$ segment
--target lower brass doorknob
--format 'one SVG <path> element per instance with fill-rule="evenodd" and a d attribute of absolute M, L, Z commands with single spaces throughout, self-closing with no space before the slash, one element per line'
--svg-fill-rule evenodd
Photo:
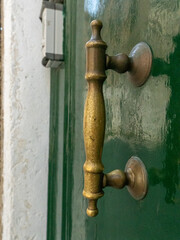
<path fill-rule="evenodd" d="M 147 172 L 145 167 L 142 161 L 137 157 L 132 156 L 128 161 L 125 167 L 125 171 L 124 172 L 118 169 L 104 175 L 103 182 L 103 187 L 105 187 L 110 186 L 114 188 L 121 189 L 126 186 L 129 192 L 132 196 L 134 199 L 139 200 L 143 199 L 146 196 L 147 192 L 148 184 L 147 186 L 148 181 L 147 176 Z"/>
<path fill-rule="evenodd" d="M 129 56 L 124 54 L 120 54 L 111 57 L 106 54 L 107 44 L 101 39 L 100 32 L 103 24 L 97 20 L 91 22 L 92 31 L 92 35 L 90 40 L 86 44 L 86 73 L 85 77 L 88 82 L 88 92 L 84 112 L 84 139 L 86 155 L 86 160 L 84 166 L 84 187 L 83 194 L 89 201 L 87 212 L 88 216 L 93 217 L 98 214 L 97 205 L 97 200 L 104 195 L 103 188 L 107 186 L 110 186 L 121 189 L 126 185 L 131 195 L 137 200 L 144 198 L 147 192 L 147 173 L 144 165 L 141 160 L 136 157 L 132 157 L 126 164 L 125 172 L 118 170 L 103 175 L 104 167 L 101 161 L 105 130 L 105 108 L 102 87 L 106 77 L 105 71 L 108 69 L 112 69 L 119 73 L 123 73 L 127 71 L 132 82 L 137 86 L 143 85 L 147 80 L 151 70 L 152 58 L 152 54 L 150 48 L 147 44 L 142 42 L 136 45 L 132 50 Z"/>
<path fill-rule="evenodd" d="M 119 169 L 114 170 L 111 172 L 103 175 L 103 183 L 102 181 L 103 186 L 102 187 L 104 188 L 109 186 L 117 189 L 121 189 L 127 186 L 127 188 L 132 197 L 137 200 L 141 200 L 142 199 L 146 196 L 148 187 L 147 171 L 142 161 L 137 157 L 132 156 L 128 161 L 125 167 L 125 171 L 123 171 Z M 91 217 L 95 217 L 98 213 L 97 204 L 97 200 L 89 200 L 89 205 L 87 209 L 87 215 Z"/>

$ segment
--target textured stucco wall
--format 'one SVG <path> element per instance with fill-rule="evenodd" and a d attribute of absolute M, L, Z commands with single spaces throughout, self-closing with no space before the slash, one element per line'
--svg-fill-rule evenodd
<path fill-rule="evenodd" d="M 41 23 L 38 17 L 40 12 L 41 0 L 4 0 L 4 85 L 3 89 L 4 113 L 4 166 L 3 175 L 4 179 L 3 210 L 3 240 L 46 240 L 46 235 L 47 190 L 48 159 L 49 116 L 50 72 L 41 65 Z"/>

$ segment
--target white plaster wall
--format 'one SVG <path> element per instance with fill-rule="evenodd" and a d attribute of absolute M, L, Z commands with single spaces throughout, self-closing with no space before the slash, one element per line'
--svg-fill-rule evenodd
<path fill-rule="evenodd" d="M 3 172 L 4 182 L 3 209 L 3 240 L 46 240 L 47 202 L 47 186 L 48 164 L 49 119 L 50 76 L 50 72 L 41 65 L 41 24 L 39 17 L 42 0 L 4 0 L 4 91 L 4 168 Z"/>

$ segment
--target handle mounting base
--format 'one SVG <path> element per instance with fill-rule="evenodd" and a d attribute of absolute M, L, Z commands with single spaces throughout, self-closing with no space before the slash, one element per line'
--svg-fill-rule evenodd
<path fill-rule="evenodd" d="M 147 80 L 149 76 L 151 71 L 152 61 L 152 53 L 150 47 L 145 42 L 141 42 L 134 46 L 129 55 L 130 60 L 131 62 L 130 66 L 130 70 L 128 70 L 128 74 L 130 78 L 134 85 L 138 87 L 143 85 Z"/>
<path fill-rule="evenodd" d="M 142 199 L 146 196 L 148 188 L 148 181 L 147 172 L 145 167 L 142 161 L 137 157 L 132 156 L 128 161 L 125 167 L 125 171 L 127 178 L 127 188 L 132 197 L 137 200 L 141 200 Z"/>
<path fill-rule="evenodd" d="M 137 200 L 141 200 L 142 199 L 146 196 L 148 188 L 148 183 L 147 172 L 145 167 L 142 161 L 137 157 L 131 157 L 128 161 L 126 165 L 124 173 L 122 170 L 117 169 L 109 173 L 104 175 L 103 180 L 103 187 L 105 187 L 109 186 L 117 189 L 121 189 L 125 186 L 127 186 L 127 188 L 132 197 Z"/>

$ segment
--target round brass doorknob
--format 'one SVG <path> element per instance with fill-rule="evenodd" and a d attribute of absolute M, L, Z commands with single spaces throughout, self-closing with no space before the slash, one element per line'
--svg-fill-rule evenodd
<path fill-rule="evenodd" d="M 112 187 L 117 189 L 121 189 L 126 186 L 129 192 L 134 199 L 139 200 L 143 199 L 146 196 L 148 188 L 148 181 L 147 172 L 145 166 L 141 160 L 137 157 L 133 156 L 128 161 L 125 167 L 125 171 L 120 170 L 118 169 L 111 172 L 107 174 L 104 174 L 103 183 L 103 187 L 111 186 Z"/>

